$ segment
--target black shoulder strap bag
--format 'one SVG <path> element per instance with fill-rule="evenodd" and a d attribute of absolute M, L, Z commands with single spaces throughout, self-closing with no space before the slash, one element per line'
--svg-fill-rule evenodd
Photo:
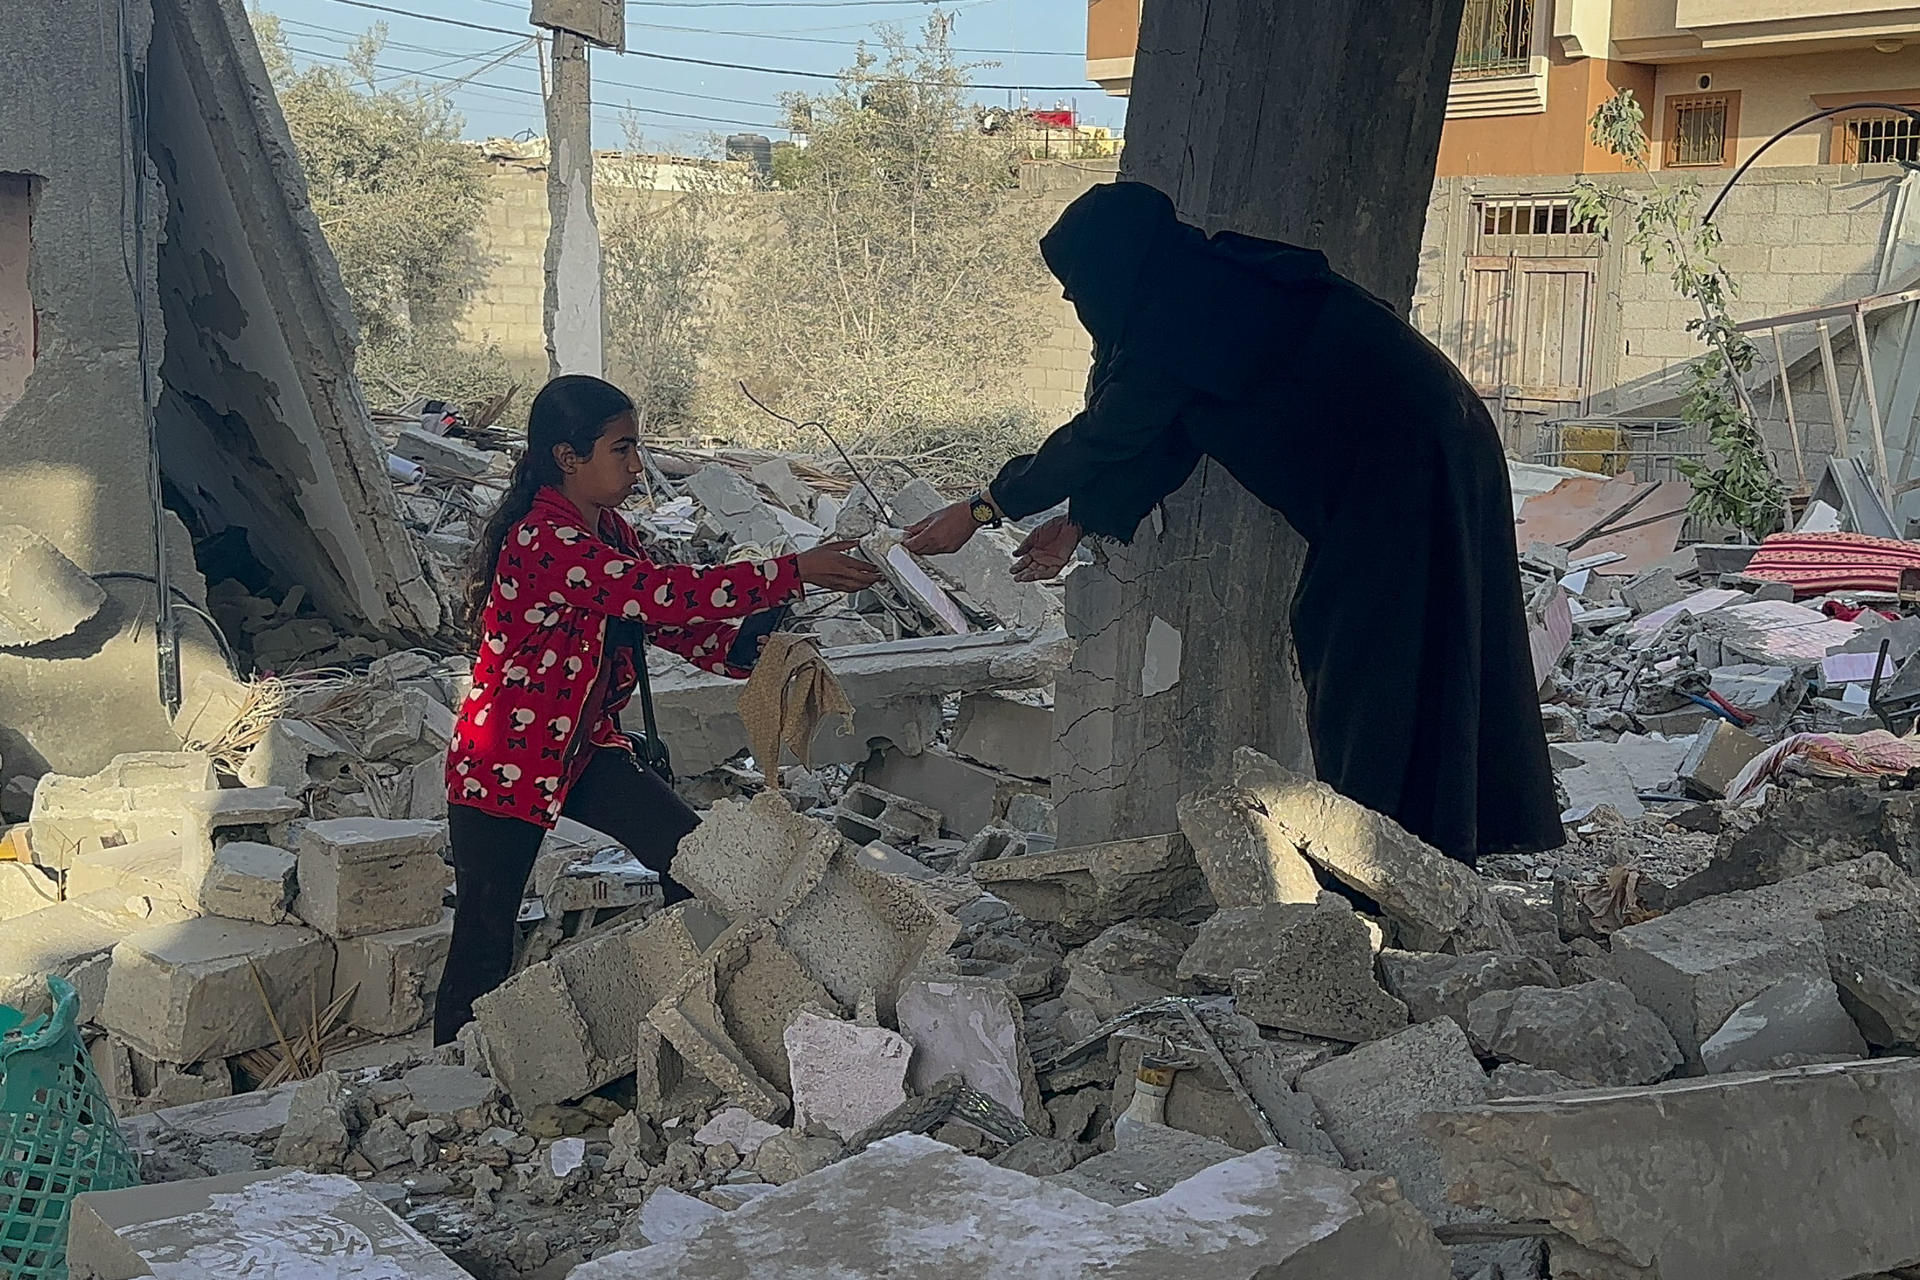
<path fill-rule="evenodd" d="M 675 779 L 669 750 L 658 730 L 647 660 L 646 628 L 643 621 L 622 619 L 610 621 L 609 630 L 618 629 L 619 643 L 629 649 L 636 671 L 644 722 L 644 733 L 625 733 L 639 763 L 653 772 L 670 785 Z"/>

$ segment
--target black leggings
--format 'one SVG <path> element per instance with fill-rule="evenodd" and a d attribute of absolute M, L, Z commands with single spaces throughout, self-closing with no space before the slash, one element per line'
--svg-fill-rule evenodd
<path fill-rule="evenodd" d="M 449 805 L 449 832 L 457 895 L 452 937 L 434 1015 L 434 1044 L 448 1044 L 471 1018 L 473 1001 L 500 985 L 510 974 L 519 912 L 527 881 L 546 832 L 536 823 L 490 814 L 466 805 Z M 667 904 L 692 896 L 667 873 L 680 840 L 698 825 L 698 817 L 665 782 L 622 749 L 598 748 L 564 803 L 563 814 L 618 841 L 660 877 Z"/>

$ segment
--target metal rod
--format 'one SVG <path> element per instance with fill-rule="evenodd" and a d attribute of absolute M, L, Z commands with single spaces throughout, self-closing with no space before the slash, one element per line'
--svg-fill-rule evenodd
<path fill-rule="evenodd" d="M 1837 374 L 1832 346 L 1830 329 L 1826 319 L 1816 322 L 1827 399 L 1835 436 L 1835 456 L 1844 459 L 1850 456 L 1848 445 L 1848 429 L 1837 386 Z"/>
<path fill-rule="evenodd" d="M 1780 379 L 1785 401 L 1785 410 L 1793 451 L 1800 491 L 1805 492 L 1808 483 L 1788 367 L 1778 327 L 1774 326 L 1769 330 L 1779 370 Z"/>
<path fill-rule="evenodd" d="M 1859 363 L 1867 403 L 1882 497 L 1892 507 L 1892 482 L 1889 469 L 1882 422 L 1870 351 L 1870 346 L 1863 312 L 1856 307 L 1853 316 L 1853 328 L 1859 356 Z"/>
<path fill-rule="evenodd" d="M 1913 473 L 1916 448 L 1920 446 L 1920 413 L 1910 412 L 1902 448 L 1902 466 L 1899 480 L 1893 483 L 1894 497 L 1900 496 L 1905 490 L 1904 486 Z M 1904 372 L 1912 353 L 1910 347 L 1914 332 L 1917 312 L 1920 312 L 1920 305 L 1911 304 L 1907 307 L 1900 341 L 1901 361 L 1896 374 L 1896 386 L 1899 372 Z"/>

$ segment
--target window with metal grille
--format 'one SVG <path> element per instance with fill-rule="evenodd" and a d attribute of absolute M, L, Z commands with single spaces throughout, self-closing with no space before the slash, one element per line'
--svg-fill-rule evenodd
<path fill-rule="evenodd" d="M 1528 71 L 1533 50 L 1534 0 L 1466 0 L 1452 74 L 1458 77 L 1507 75 Z"/>
<path fill-rule="evenodd" d="M 1562 195 L 1489 198 L 1476 201 L 1476 243 L 1474 252 L 1500 254 L 1518 252 L 1532 256 L 1583 255 L 1592 252 L 1593 227 L 1574 216 L 1572 197 Z"/>
<path fill-rule="evenodd" d="M 1730 94 L 1668 99 L 1668 130 L 1666 164 L 1671 167 L 1720 166 L 1725 163 L 1732 110 L 1732 100 Z"/>
<path fill-rule="evenodd" d="M 1842 163 L 1920 162 L 1920 123 L 1905 115 L 1875 114 L 1846 119 L 1844 125 Z"/>

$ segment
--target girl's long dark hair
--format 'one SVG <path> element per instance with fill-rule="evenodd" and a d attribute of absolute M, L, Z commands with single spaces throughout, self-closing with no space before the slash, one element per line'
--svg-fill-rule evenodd
<path fill-rule="evenodd" d="M 477 643 L 483 627 L 483 618 L 500 552 L 511 529 L 526 517 L 540 488 L 561 483 L 562 475 L 553 450 L 564 443 L 582 458 L 589 457 L 609 420 L 634 411 L 634 403 L 622 390 L 599 378 L 570 373 L 550 380 L 536 396 L 530 408 L 526 451 L 511 473 L 507 493 L 485 524 L 474 551 L 466 599 L 467 625 Z"/>

